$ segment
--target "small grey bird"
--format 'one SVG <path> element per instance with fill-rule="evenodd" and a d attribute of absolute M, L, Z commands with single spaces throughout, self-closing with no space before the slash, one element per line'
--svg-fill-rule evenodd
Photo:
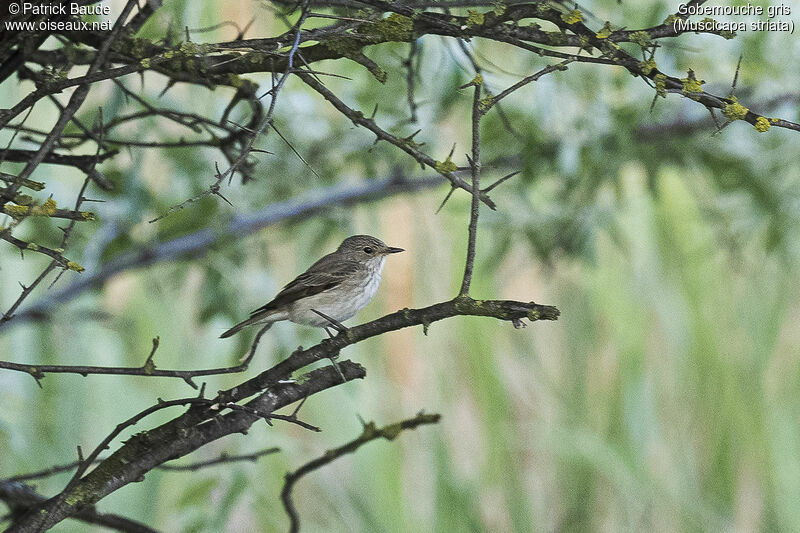
<path fill-rule="evenodd" d="M 377 238 L 367 235 L 356 235 L 346 238 L 335 251 L 323 257 L 283 288 L 272 301 L 252 312 L 250 318 L 234 326 L 222 334 L 220 338 L 227 338 L 249 325 L 261 323 L 271 324 L 278 321 L 285 320 L 301 324 L 327 328 L 352 317 L 373 298 L 378 288 L 387 255 L 404 251 L 400 248 L 390 247 Z"/>

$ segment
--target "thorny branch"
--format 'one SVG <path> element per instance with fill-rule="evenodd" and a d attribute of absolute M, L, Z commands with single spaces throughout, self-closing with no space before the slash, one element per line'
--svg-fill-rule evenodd
<path fill-rule="evenodd" d="M 149 471 L 166 461 L 181 457 L 212 441 L 232 433 L 245 431 L 255 422 L 271 415 L 277 419 L 294 421 L 296 412 L 288 417 L 276 418 L 273 412 L 328 388 L 341 385 L 343 376 L 348 381 L 366 376 L 363 367 L 349 361 L 339 361 L 336 367 L 329 366 L 312 371 L 301 380 L 291 380 L 293 373 L 314 362 L 338 356 L 342 349 L 371 337 L 406 327 L 422 325 L 425 331 L 433 322 L 460 315 L 486 316 L 513 322 L 526 318 L 530 320 L 556 320 L 559 314 L 555 307 L 514 301 L 474 300 L 463 296 L 453 300 L 418 309 L 405 309 L 365 324 L 353 327 L 308 349 L 299 349 L 277 365 L 234 387 L 221 392 L 213 399 L 187 398 L 159 403 L 118 425 L 81 463 L 72 480 L 63 491 L 43 504 L 40 512 L 26 514 L 11 526 L 10 532 L 33 531 L 41 527 L 50 527 L 85 507 L 94 504 L 107 495 L 133 481 L 140 479 Z M 190 409 L 182 415 L 156 428 L 136 434 L 87 474 L 89 467 L 120 433 L 156 411 L 180 405 L 191 405 Z M 247 400 L 239 409 L 229 407 Z"/>
<path fill-rule="evenodd" d="M 462 315 L 493 317 L 519 326 L 521 320 L 556 320 L 559 313 L 555 307 L 523 302 L 473 299 L 468 296 L 473 270 L 480 203 L 496 208 L 487 193 L 515 174 L 508 174 L 488 187 L 480 188 L 480 118 L 509 94 L 551 72 L 565 69 L 568 63 L 590 63 L 613 68 L 621 67 L 650 85 L 658 98 L 673 92 L 764 131 L 773 126 L 800 131 L 800 125 L 784 119 L 764 117 L 728 98 L 706 93 L 692 73 L 685 78 L 664 73 L 652 59 L 659 40 L 679 35 L 669 22 L 645 29 L 588 28 L 577 10 L 542 2 L 488 4 L 484 2 L 390 2 L 382 0 L 301 1 L 299 18 L 278 36 L 245 40 L 245 28 L 231 42 L 203 43 L 186 42 L 150 41 L 136 35 L 158 8 L 158 3 L 128 0 L 110 32 L 60 32 L 60 49 L 39 50 L 48 35 L 35 35 L 25 39 L 13 34 L 0 36 L 0 81 L 16 72 L 18 80 L 32 80 L 37 88 L 0 115 L 0 128 L 12 132 L 11 141 L 0 153 L 0 162 L 24 162 L 20 173 L 0 173 L 0 212 L 15 214 L 10 225 L 0 230 L 0 238 L 18 249 L 43 254 L 52 260 L 0 318 L 0 326 L 12 319 L 20 305 L 55 268 L 81 271 L 80 265 L 66 258 L 63 251 L 76 222 L 91 219 L 80 210 L 90 183 L 107 190 L 113 186 L 96 167 L 118 154 L 116 147 L 169 149 L 202 146 L 219 149 L 230 165 L 200 196 L 221 195 L 220 186 L 239 172 L 245 182 L 252 178 L 251 158 L 257 142 L 273 123 L 279 94 L 292 74 L 332 105 L 344 117 L 439 173 L 456 189 L 471 193 L 471 204 L 466 264 L 459 297 L 421 309 L 406 309 L 349 329 L 308 349 L 298 349 L 280 363 L 210 399 L 199 397 L 160 402 L 119 424 L 88 456 L 77 461 L 75 474 L 63 491 L 48 500 L 17 485 L 0 485 L 0 500 L 4 490 L 22 490 L 29 504 L 15 510 L 10 531 L 39 531 L 72 517 L 128 531 L 151 531 L 146 526 L 95 512 L 94 505 L 104 497 L 165 464 L 226 435 L 242 433 L 258 420 L 280 420 L 314 429 L 314 425 L 275 411 L 347 381 L 366 376 L 363 368 L 349 360 L 310 372 L 302 382 L 292 380 L 292 374 L 314 362 L 338 356 L 349 345 L 400 328 L 422 325 L 425 331 L 435 321 Z M 416 117 L 413 64 L 418 39 L 426 34 L 458 39 L 487 39 L 561 61 L 517 82 L 499 94 L 481 99 L 481 79 L 473 79 L 471 181 L 464 181 L 450 157 L 438 162 L 423 151 L 411 135 L 403 137 L 390 133 L 373 117 L 367 118 L 324 85 L 311 65 L 320 61 L 346 58 L 364 66 L 379 80 L 386 74 L 364 49 L 392 42 L 412 43 L 407 62 L 408 99 L 412 119 Z M 28 316 L 47 311 L 49 302 L 67 299 L 123 270 L 198 253 L 210 245 L 301 214 L 315 213 L 331 205 L 358 201 L 393 192 L 431 186 L 419 184 L 380 183 L 334 193 L 320 200 L 278 204 L 252 216 L 235 218 L 220 235 L 209 229 L 125 254 L 46 298 Z M 126 86 L 121 77 L 150 71 L 168 78 L 164 93 L 178 81 L 204 88 L 226 87 L 236 92 L 218 120 L 197 113 L 156 107 Z M 50 372 L 125 374 L 182 378 L 195 387 L 192 377 L 245 370 L 256 350 L 262 329 L 242 365 L 201 371 L 160 370 L 152 363 L 157 343 L 141 368 L 52 365 L 42 366 L 0 362 L 0 367 L 26 372 L 38 379 Z M 86 175 L 71 211 L 19 194 L 22 187 L 40 193 L 46 184 L 31 178 L 41 164 L 67 165 Z M 89 124 L 77 115 L 92 87 L 110 83 L 142 110 Z M 291 487 L 299 477 L 370 440 L 435 420 L 423 416 L 381 429 L 367 426 L 362 437 L 288 476 L 284 502 L 296 528 L 297 518 L 291 502 Z M 108 134 L 115 128 L 155 117 L 169 120 L 191 130 L 192 139 L 144 141 Z M 36 214 L 69 220 L 59 247 L 46 247 L 11 233 Z M 188 410 L 163 425 L 134 435 L 103 460 L 98 457 L 120 434 L 156 411 L 179 406 Z M 57 119 L 49 131 L 25 126 L 31 110 L 47 98 L 55 103 Z M 356 18 L 311 12 L 314 6 L 364 9 Z M 271 88 L 262 95 L 257 84 L 240 76 L 249 73 L 273 73 Z M 230 118 L 241 101 L 249 105 L 249 115 L 239 127 Z M 96 155 L 54 153 L 94 143 Z M 644 62 L 622 48 L 619 43 L 635 43 L 643 50 Z M 485 6 L 487 12 L 449 13 L 449 8 Z M 551 22 L 559 31 L 544 31 L 538 24 L 520 23 L 529 19 Z M 333 20 L 327 27 L 305 28 L 310 18 Z M 73 90 L 65 106 L 52 98 L 65 89 Z M 11 145 L 18 141 L 37 143 L 36 149 L 26 150 Z M 77 65 L 90 65 L 86 72 L 70 72 Z M 260 99 L 268 95 L 271 99 L 266 113 Z M 80 131 L 64 134 L 69 123 Z"/>
<path fill-rule="evenodd" d="M 67 105 L 60 109 L 59 119 L 42 142 L 39 148 L 20 173 L 0 192 L 0 208 L 6 208 L 9 199 L 17 200 L 17 192 L 30 177 L 34 171 L 53 149 L 64 129 L 79 109 L 89 92 L 91 84 L 87 82 L 78 86 L 71 96 Z M 113 42 L 117 39 L 129 14 L 138 3 L 134 0 L 128 0 L 108 36 L 103 41 L 86 75 L 95 74 L 104 64 L 107 55 Z M 79 271 L 83 269 L 78 264 L 74 268 L 69 261 L 63 265 L 64 257 L 54 257 L 50 263 L 34 281 L 31 285 L 24 287 L 20 296 L 0 318 L 0 324 L 11 319 L 14 312 L 34 289 L 57 265 L 61 264 L 67 269 Z M 80 206 L 84 199 L 83 195 L 90 180 L 91 172 L 87 172 L 87 177 L 78 194 L 75 211 L 79 211 Z M 66 245 L 76 220 L 72 220 L 65 230 L 60 247 L 62 250 Z M 91 168 L 97 164 L 101 147 L 98 143 L 98 150 Z M 3 126 L 7 124 L 7 120 L 3 120 Z M 8 230 L 2 232 L 7 235 Z"/>
<path fill-rule="evenodd" d="M 451 182 L 452 186 L 471 192 L 471 186 L 458 176 L 450 169 L 421 151 L 413 140 L 413 135 L 405 138 L 400 138 L 389 133 L 377 125 L 374 119 L 365 117 L 362 113 L 349 107 L 331 91 L 309 74 L 298 71 L 297 76 L 329 102 L 338 110 L 357 124 L 365 127 L 375 134 L 378 139 L 386 141 L 412 156 L 423 168 L 428 167 L 438 172 L 444 177 Z M 481 194 L 480 199 L 488 206 L 494 210 L 495 204 L 485 195 Z"/>

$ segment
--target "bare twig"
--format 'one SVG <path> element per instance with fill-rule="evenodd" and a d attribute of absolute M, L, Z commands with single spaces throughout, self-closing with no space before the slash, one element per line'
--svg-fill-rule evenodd
<path fill-rule="evenodd" d="M 170 471 L 197 471 L 210 466 L 240 462 L 255 462 L 261 457 L 279 452 L 280 448 L 272 447 L 248 454 L 240 454 L 230 455 L 224 452 L 217 457 L 212 459 L 177 465 L 163 464 L 157 467 L 159 470 Z M 0 484 L 4 483 L 28 481 L 50 477 L 62 473 L 71 471 L 80 465 L 82 461 L 73 461 L 73 462 L 61 465 L 57 465 L 49 468 L 34 472 L 13 476 L 0 481 Z M 94 465 L 104 460 L 103 458 L 94 459 Z"/>
<path fill-rule="evenodd" d="M 211 406 L 212 409 L 228 409 L 236 411 L 240 411 L 248 413 L 263 419 L 271 426 L 271 420 L 280 420 L 294 424 L 314 432 L 321 432 L 320 428 L 301 420 L 294 415 L 285 415 L 273 413 L 266 413 L 244 405 L 240 405 L 228 402 L 214 403 Z"/>
<path fill-rule="evenodd" d="M 38 381 L 43 378 L 49 373 L 63 373 L 78 374 L 83 376 L 94 375 L 125 375 L 147 377 L 157 377 L 180 378 L 193 388 L 199 389 L 193 378 L 203 376 L 238 373 L 247 370 L 261 338 L 268 328 L 264 326 L 256 335 L 247 356 L 243 358 L 240 364 L 232 366 L 197 370 L 167 370 L 157 369 L 153 361 L 153 357 L 158 346 L 159 338 L 154 338 L 152 351 L 142 366 L 138 367 L 123 367 L 80 365 L 40 365 L 19 363 L 7 361 L 0 361 L 0 369 L 16 371 L 28 373 Z"/>
<path fill-rule="evenodd" d="M 403 139 L 389 133 L 379 127 L 373 119 L 365 117 L 363 113 L 353 110 L 345 104 L 332 92 L 307 73 L 297 71 L 297 76 L 332 104 L 336 109 L 349 118 L 355 123 L 363 126 L 375 134 L 379 140 L 384 140 L 396 146 L 410 155 L 420 164 L 436 170 L 454 186 L 472 192 L 471 186 L 462 179 L 416 147 L 408 138 Z M 487 195 L 481 194 L 479 190 L 480 200 L 494 210 L 495 205 Z"/>
<path fill-rule="evenodd" d="M 462 88 L 473 86 L 472 122 L 472 147 L 469 159 L 472 179 L 472 198 L 468 231 L 468 242 L 464 273 L 460 290 L 459 296 L 464 297 L 468 296 L 473 273 L 477 232 L 477 226 L 480 204 L 480 187 L 479 183 L 480 177 L 480 120 L 482 116 L 480 104 L 483 79 L 480 74 L 476 74 L 475 78 Z"/>
<path fill-rule="evenodd" d="M 403 64 L 406 70 L 407 98 L 410 116 L 409 117 L 409 123 L 417 123 L 417 105 L 415 99 L 416 72 L 414 60 L 417 58 L 419 46 L 417 40 L 413 40 L 410 44 L 408 55 Z"/>
<path fill-rule="evenodd" d="M 321 456 L 305 464 L 296 470 L 285 475 L 285 482 L 280 495 L 286 512 L 290 519 L 290 526 L 289 531 L 293 533 L 299 531 L 299 515 L 292 500 L 291 494 L 295 484 L 305 475 L 323 467 L 341 457 L 354 452 L 366 443 L 382 438 L 391 441 L 404 431 L 414 429 L 421 425 L 438 423 L 441 417 L 437 414 L 431 414 L 419 413 L 416 417 L 378 428 L 373 421 L 365 424 L 361 436 L 339 447 L 327 451 Z"/>
<path fill-rule="evenodd" d="M 557 71 L 566 70 L 566 65 L 574 61 L 573 59 L 567 59 L 555 65 L 550 65 L 531 75 L 524 78 L 496 95 L 491 97 L 483 103 L 483 107 L 482 112 L 484 113 L 499 103 L 499 101 L 515 91 L 528 84 L 537 80 L 543 76 L 552 72 Z"/>
<path fill-rule="evenodd" d="M 217 458 L 204 461 L 200 461 L 183 465 L 174 465 L 164 464 L 159 466 L 158 469 L 168 471 L 196 471 L 210 466 L 214 466 L 222 464 L 227 464 L 246 461 L 251 462 L 255 462 L 262 457 L 266 455 L 270 455 L 279 452 L 281 448 L 272 447 L 260 451 L 249 454 L 244 454 L 230 455 L 223 453 Z"/>
<path fill-rule="evenodd" d="M 40 163 L 67 166 L 72 166 L 80 169 L 84 169 L 91 165 L 97 158 L 101 162 L 116 155 L 118 152 L 114 150 L 102 153 L 98 156 L 86 155 L 77 155 L 48 153 Z M 11 162 L 26 162 L 33 158 L 37 151 L 18 149 L 10 149 L 5 152 L 5 160 Z M 30 180 L 17 178 L 14 182 L 22 186 L 27 186 L 26 183 L 30 183 Z M 8 196 L 10 192 L 4 191 L 4 195 Z M 4 175 L 8 177 L 9 173 Z M 3 181 L 8 182 L 5 178 Z"/>

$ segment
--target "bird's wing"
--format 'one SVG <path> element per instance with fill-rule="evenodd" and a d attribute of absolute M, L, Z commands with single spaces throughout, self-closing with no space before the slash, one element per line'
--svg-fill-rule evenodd
<path fill-rule="evenodd" d="M 346 278 L 362 267 L 359 262 L 340 259 L 336 257 L 333 261 L 329 260 L 330 254 L 319 260 L 305 272 L 286 285 L 270 302 L 252 312 L 251 316 L 274 310 L 306 297 L 311 296 L 336 287 Z"/>

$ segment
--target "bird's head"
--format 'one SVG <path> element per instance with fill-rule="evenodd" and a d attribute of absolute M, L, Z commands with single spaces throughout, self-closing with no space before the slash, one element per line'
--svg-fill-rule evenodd
<path fill-rule="evenodd" d="M 366 262 L 377 258 L 379 259 L 391 254 L 405 251 L 401 248 L 393 247 L 388 246 L 378 238 L 367 235 L 356 235 L 347 238 L 341 244 L 337 250 L 337 252 L 344 254 L 358 261 Z"/>

